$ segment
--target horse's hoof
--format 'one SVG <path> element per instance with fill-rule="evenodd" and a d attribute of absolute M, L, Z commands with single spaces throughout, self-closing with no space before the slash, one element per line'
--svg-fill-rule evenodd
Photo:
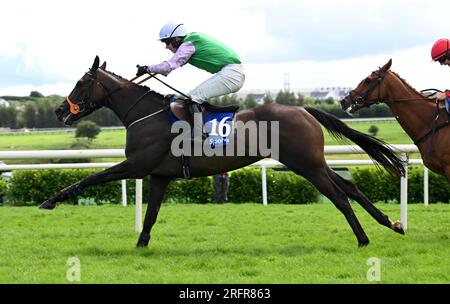
<path fill-rule="evenodd" d="M 404 235 L 405 233 L 402 223 L 400 221 L 396 221 L 391 224 L 391 229 L 392 229 L 396 232 L 401 234 Z"/>
<path fill-rule="evenodd" d="M 55 208 L 56 204 L 54 203 L 50 200 L 47 200 L 39 206 L 40 209 L 44 209 L 51 210 Z"/>
<path fill-rule="evenodd" d="M 367 245 L 371 242 L 367 239 L 361 241 L 360 242 L 359 240 L 358 245 L 360 248 L 363 247 L 367 246 Z"/>
<path fill-rule="evenodd" d="M 150 234 L 145 234 L 141 233 L 137 243 L 136 246 L 138 248 L 147 248 L 150 240 Z"/>

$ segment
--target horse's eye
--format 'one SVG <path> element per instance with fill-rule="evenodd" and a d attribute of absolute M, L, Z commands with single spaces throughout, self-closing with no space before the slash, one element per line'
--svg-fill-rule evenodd
<path fill-rule="evenodd" d="M 365 84 L 369 84 L 371 81 L 371 80 L 368 76 L 364 81 Z"/>

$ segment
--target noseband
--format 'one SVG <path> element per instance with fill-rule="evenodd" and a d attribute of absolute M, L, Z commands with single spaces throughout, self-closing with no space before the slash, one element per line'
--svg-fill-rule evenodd
<path fill-rule="evenodd" d="M 71 114 L 76 115 L 84 111 L 86 107 L 85 103 L 90 101 L 90 94 L 91 88 L 93 83 L 95 83 L 102 88 L 106 95 L 106 98 L 109 98 L 112 93 L 114 93 L 115 92 L 109 93 L 107 90 L 100 81 L 97 80 L 95 75 L 94 77 L 89 71 L 87 74 L 91 83 L 87 89 L 87 93 L 82 95 L 84 99 L 80 102 L 75 102 L 70 99 L 70 95 L 66 97 L 66 101 L 69 105 Z"/>

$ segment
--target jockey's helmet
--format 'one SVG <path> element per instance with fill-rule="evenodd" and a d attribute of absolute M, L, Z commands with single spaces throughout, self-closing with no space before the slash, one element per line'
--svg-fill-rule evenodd
<path fill-rule="evenodd" d="M 169 39 L 175 37 L 183 37 L 189 34 L 189 33 L 186 26 L 182 23 L 171 22 L 167 22 L 161 29 L 159 35 L 159 40 L 162 41 L 162 40 Z"/>
<path fill-rule="evenodd" d="M 450 43 L 449 39 L 444 38 L 440 38 L 442 39 L 437 40 L 433 46 L 431 52 L 431 56 L 433 61 L 438 61 L 445 56 L 446 58 L 449 53 L 449 49 Z"/>

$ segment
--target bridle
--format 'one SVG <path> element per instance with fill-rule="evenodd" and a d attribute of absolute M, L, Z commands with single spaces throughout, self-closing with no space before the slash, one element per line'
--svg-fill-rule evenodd
<path fill-rule="evenodd" d="M 91 71 L 86 73 L 91 83 L 87 86 L 87 93 L 80 95 L 84 97 L 81 102 L 75 102 L 68 96 L 66 97 L 66 101 L 69 105 L 69 110 L 72 115 L 77 115 L 85 111 L 87 107 L 86 104 L 88 102 L 95 105 L 97 103 L 90 101 L 91 95 L 90 97 L 91 90 L 93 85 L 96 84 L 104 91 L 105 95 L 103 98 L 109 100 L 111 103 L 111 96 L 120 90 L 129 88 L 130 84 L 140 76 L 137 76 L 127 82 L 120 85 L 112 91 L 108 91 L 108 89 L 97 79 L 96 75 L 92 75 Z M 149 88 L 143 95 L 136 99 L 126 112 L 123 118 L 125 122 L 128 115 L 131 111 L 145 96 L 151 92 Z M 167 110 L 169 106 L 167 106 L 151 114 L 138 119 L 129 124 L 126 128 L 128 128 L 137 123 L 153 116 Z M 171 88 L 169 85 L 156 78 L 154 73 L 149 75 L 149 76 L 135 84 L 141 84 L 151 78 L 154 78 Z M 184 95 L 186 94 L 179 92 Z M 178 92 L 177 90 L 172 88 Z"/>
<path fill-rule="evenodd" d="M 369 106 L 381 103 L 386 101 L 382 100 L 381 95 L 381 84 L 389 71 L 388 69 L 381 74 L 377 75 L 378 77 L 376 81 L 372 81 L 369 86 L 366 87 L 362 93 L 360 93 L 355 89 L 349 92 L 347 97 L 352 105 L 365 105 Z M 378 87 L 378 98 L 375 100 L 368 100 L 368 96 Z M 421 100 L 424 98 L 422 97 L 418 98 L 411 98 L 395 99 L 396 102 L 413 101 L 417 100 Z M 439 92 L 443 92 L 436 89 L 426 89 L 421 91 L 422 95 L 423 94 L 428 91 L 433 91 L 434 93 Z M 356 94 L 356 98 L 352 98 L 352 93 Z M 428 96 L 434 95 L 433 93 Z"/>
<path fill-rule="evenodd" d="M 87 92 L 84 94 L 82 94 L 83 97 L 81 102 L 75 102 L 71 100 L 70 95 L 66 97 L 66 101 L 69 105 L 69 109 L 71 114 L 76 115 L 85 111 L 86 109 L 86 103 L 89 102 L 94 105 L 94 101 L 90 101 L 91 97 L 90 94 L 92 87 L 94 83 L 98 85 L 103 90 L 105 94 L 105 98 L 109 99 L 111 95 L 117 91 L 119 90 L 115 90 L 112 92 L 108 92 L 108 91 L 101 82 L 97 80 L 96 75 L 94 75 L 90 72 L 87 73 L 87 74 L 91 83 L 87 87 Z"/>
<path fill-rule="evenodd" d="M 347 97 L 350 101 L 351 105 L 365 105 L 369 106 L 383 102 L 381 99 L 381 84 L 389 70 L 385 70 L 382 74 L 378 74 L 374 72 L 378 77 L 376 81 L 372 81 L 361 93 L 355 90 L 350 91 Z M 438 121 L 440 114 L 439 102 L 436 98 L 436 112 L 432 128 L 413 142 L 417 145 L 425 139 L 430 135 L 432 136 L 427 153 L 431 153 L 432 145 L 432 141 L 436 131 L 440 129 L 449 125 L 449 121 L 448 117 L 444 123 L 438 124 Z M 368 100 L 368 96 L 378 87 L 378 98 L 375 100 Z M 404 99 L 396 99 L 396 101 L 406 101 L 419 100 L 423 98 L 406 98 Z M 440 91 L 433 89 L 429 89 L 425 90 L 422 90 L 422 93 L 429 90 Z M 352 98 L 352 93 L 357 95 L 355 98 Z"/>
<path fill-rule="evenodd" d="M 368 86 L 364 88 L 363 92 L 359 92 L 355 89 L 349 92 L 348 97 L 351 103 L 351 104 L 358 105 L 368 105 L 368 106 L 380 103 L 382 102 L 381 97 L 381 84 L 385 77 L 388 71 L 388 69 L 381 74 L 378 74 L 374 73 L 379 77 L 375 80 L 377 81 L 372 81 Z M 378 89 L 378 98 L 375 100 L 368 100 L 369 95 L 373 92 L 377 87 Z M 357 95 L 356 96 L 353 100 L 352 96 L 352 93 Z"/>

